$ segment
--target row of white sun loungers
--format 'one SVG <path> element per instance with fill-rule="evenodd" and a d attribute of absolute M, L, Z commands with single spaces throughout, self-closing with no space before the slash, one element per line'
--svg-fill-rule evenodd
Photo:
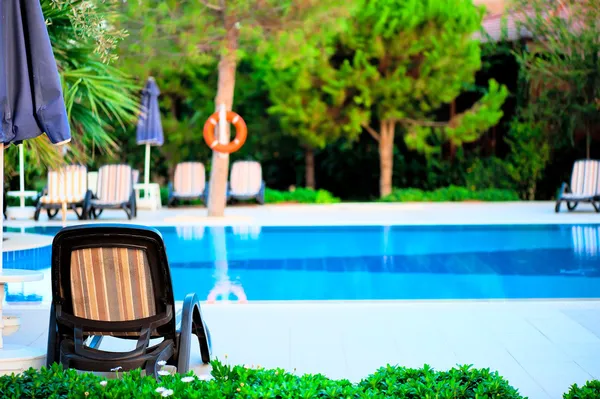
<path fill-rule="evenodd" d="M 75 212 L 79 219 L 97 218 L 104 209 L 123 209 L 129 219 L 136 216 L 136 201 L 134 186 L 138 181 L 140 172 L 125 164 L 113 164 L 100 167 L 93 182 L 90 182 L 87 168 L 82 165 L 69 165 L 48 173 L 48 183 L 36 206 L 34 217 L 37 221 L 42 210 L 46 210 L 49 218 L 53 218 L 64 205 Z M 169 186 L 169 206 L 174 205 L 177 201 L 199 199 L 205 202 L 208 197 L 208 187 L 204 165 L 199 162 L 186 162 L 176 165 L 174 180 Z M 260 203 L 264 203 L 265 184 L 262 178 L 262 168 L 258 162 L 248 161 L 237 161 L 232 164 L 230 178 L 227 189 L 227 198 L 240 200 L 255 199 Z"/>
<path fill-rule="evenodd" d="M 103 165 L 99 170 L 96 181 L 90 185 L 86 166 L 70 165 L 48 173 L 48 184 L 37 204 L 34 219 L 38 220 L 41 211 L 45 209 L 51 219 L 66 204 L 67 208 L 74 210 L 80 219 L 98 217 L 104 209 L 123 209 L 130 219 L 136 215 L 134 187 L 139 178 L 139 172 L 124 164 Z M 600 213 L 600 160 L 577 160 L 573 168 L 570 183 L 563 183 L 556 202 L 555 211 L 559 213 L 562 202 L 566 202 L 568 211 L 574 210 L 581 203 L 589 203 Z M 169 196 L 168 203 L 171 207 L 181 200 L 201 199 L 206 203 L 209 186 L 206 179 L 206 172 L 203 162 L 183 162 L 176 166 L 173 182 L 169 183 Z M 265 186 L 260 163 L 252 161 L 237 161 L 232 164 L 227 190 L 227 200 L 241 200 L 256 199 L 259 203 L 264 204 Z"/>

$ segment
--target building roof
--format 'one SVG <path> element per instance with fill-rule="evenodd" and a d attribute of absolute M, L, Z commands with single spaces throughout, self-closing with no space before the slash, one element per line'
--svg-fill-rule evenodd
<path fill-rule="evenodd" d="M 526 18 L 535 16 L 535 11 L 530 10 L 522 12 L 503 12 L 491 14 L 485 17 L 482 24 L 482 31 L 486 33 L 478 32 L 473 36 L 483 42 L 494 41 L 500 41 L 502 38 L 503 29 L 506 29 L 506 40 L 511 41 L 522 39 L 529 39 L 533 37 L 532 33 L 526 30 L 519 22 L 524 22 Z M 548 17 L 558 14 L 561 18 L 569 18 L 571 13 L 567 8 L 560 5 L 556 11 L 549 11 L 546 13 Z"/>

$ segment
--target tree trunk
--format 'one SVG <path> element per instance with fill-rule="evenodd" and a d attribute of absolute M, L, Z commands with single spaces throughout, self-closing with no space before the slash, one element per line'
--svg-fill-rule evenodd
<path fill-rule="evenodd" d="M 532 201 L 535 200 L 536 184 L 534 179 L 534 182 L 530 184 L 530 186 L 528 190 L 528 200 Z"/>
<path fill-rule="evenodd" d="M 227 31 L 224 42 L 225 49 L 221 55 L 220 61 L 218 67 L 218 86 L 215 101 L 216 110 L 219 109 L 220 104 L 225 104 L 226 110 L 231 111 L 233 103 L 236 73 L 236 52 L 238 44 L 238 31 L 235 25 L 235 19 L 231 17 L 225 17 L 225 27 Z M 226 192 L 228 176 L 229 160 L 229 155 L 220 153 L 213 151 L 211 167 L 211 173 L 209 185 L 208 212 L 208 216 L 220 217 L 224 216 L 224 212 L 226 205 Z M 230 141 L 229 126 L 227 123 L 226 132 L 227 130 L 226 139 L 220 138 L 220 143 L 226 143 Z M 219 137 L 216 131 L 215 137 Z"/>
<path fill-rule="evenodd" d="M 591 159 L 591 128 L 588 127 L 586 130 L 586 155 L 587 159 Z"/>
<path fill-rule="evenodd" d="M 383 120 L 380 125 L 379 149 L 380 163 L 380 197 L 384 197 L 392 193 L 393 163 L 394 137 L 395 123 L 393 120 Z"/>
<path fill-rule="evenodd" d="M 456 147 L 454 143 L 455 142 L 450 141 L 449 146 L 449 159 L 451 163 L 455 160 Z M 452 121 L 456 114 L 456 101 L 454 100 L 453 99 L 450 105 L 450 116 L 449 120 L 451 120 Z"/>
<path fill-rule="evenodd" d="M 315 180 L 315 175 L 314 154 L 314 150 L 311 148 L 306 148 L 305 153 L 305 188 L 315 189 L 316 185 Z"/>

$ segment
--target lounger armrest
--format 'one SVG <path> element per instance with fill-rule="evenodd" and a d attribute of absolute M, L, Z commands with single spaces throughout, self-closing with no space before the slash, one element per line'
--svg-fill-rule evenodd
<path fill-rule="evenodd" d="M 199 343 L 202 362 L 207 365 L 210 361 L 211 353 L 211 344 L 210 333 L 203 319 L 199 301 L 195 293 L 187 295 L 184 300 L 181 316 L 181 328 L 179 332 L 179 356 L 177 368 L 179 373 L 186 373 L 189 368 L 192 338 L 192 334 L 196 336 Z"/>
<path fill-rule="evenodd" d="M 563 196 L 564 194 L 571 193 L 571 190 L 568 184 L 569 183 L 563 182 L 561 185 L 559 192 L 559 198 Z"/>

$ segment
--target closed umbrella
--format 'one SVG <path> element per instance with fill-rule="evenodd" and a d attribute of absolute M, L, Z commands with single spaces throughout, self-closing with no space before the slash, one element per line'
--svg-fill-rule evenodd
<path fill-rule="evenodd" d="M 150 146 L 161 146 L 164 142 L 160 111 L 158 103 L 158 98 L 160 91 L 153 77 L 149 77 L 145 86 L 142 91 L 140 115 L 138 120 L 136 132 L 136 141 L 138 145 L 145 145 L 145 168 L 144 172 L 145 196 L 147 196 L 149 189 L 148 185 L 150 181 Z"/>
<path fill-rule="evenodd" d="M 58 72 L 40 3 L 36 0 L 2 0 L 0 4 L 0 131 L 0 176 L 4 181 L 4 148 L 12 144 L 19 144 L 25 140 L 34 138 L 44 133 L 53 144 L 62 144 L 70 141 L 71 135 Z M 14 271 L 2 270 L 2 260 L 0 255 L 0 264 L 1 285 L 10 279 L 15 280 Z M 0 361 L 8 361 L 14 348 L 0 350 Z M 2 253 L 2 230 L 3 218 L 0 218 L 0 254 Z M 0 334 L 0 348 L 2 348 L 2 339 Z M 4 185 L 0 184 L 0 190 L 4 190 Z M 3 294 L 5 287 L 0 287 Z"/>

